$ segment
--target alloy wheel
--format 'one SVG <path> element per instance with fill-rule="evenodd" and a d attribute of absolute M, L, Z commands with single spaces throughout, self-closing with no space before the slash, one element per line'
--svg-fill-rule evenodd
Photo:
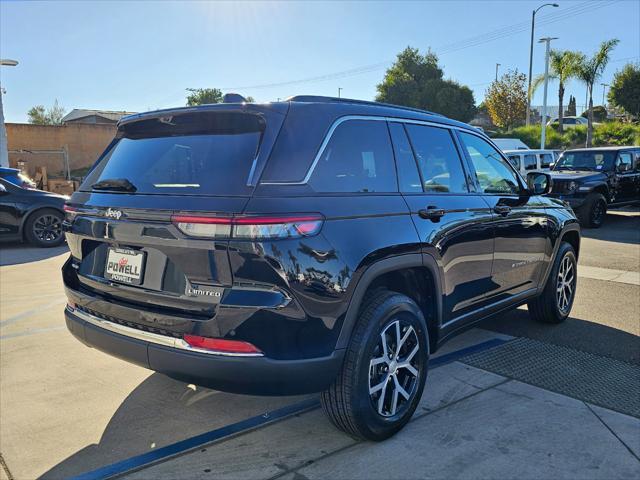
<path fill-rule="evenodd" d="M 569 255 L 566 255 L 562 260 L 558 271 L 557 286 L 557 301 L 558 307 L 563 314 L 567 314 L 571 306 L 573 298 L 575 292 L 576 274 L 573 261 Z"/>
<path fill-rule="evenodd" d="M 59 239 L 62 234 L 62 224 L 61 219 L 54 215 L 50 214 L 45 214 L 36 219 L 33 225 L 33 232 L 35 237 L 43 242 L 50 243 Z"/>
<path fill-rule="evenodd" d="M 380 334 L 378 342 L 374 349 L 369 368 L 369 393 L 373 408 L 380 415 L 384 417 L 391 417 L 403 412 L 410 403 L 416 393 L 419 382 L 421 365 L 419 355 L 420 345 L 417 333 L 412 326 L 398 319 L 387 325 Z"/>
<path fill-rule="evenodd" d="M 592 209 L 591 216 L 591 220 L 592 224 L 596 226 L 600 225 L 603 221 L 605 212 L 605 206 L 603 201 L 597 201 L 594 205 Z"/>

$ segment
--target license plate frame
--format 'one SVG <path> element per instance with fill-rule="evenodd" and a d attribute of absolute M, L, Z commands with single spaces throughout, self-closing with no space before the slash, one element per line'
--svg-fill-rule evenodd
<path fill-rule="evenodd" d="M 127 285 L 141 285 L 143 281 L 146 262 L 146 252 L 129 248 L 113 247 L 108 247 L 104 273 L 105 278 L 111 281 Z M 120 264 L 124 261 L 124 266 L 123 270 L 127 270 L 126 265 L 131 267 L 130 271 L 115 271 Z"/>

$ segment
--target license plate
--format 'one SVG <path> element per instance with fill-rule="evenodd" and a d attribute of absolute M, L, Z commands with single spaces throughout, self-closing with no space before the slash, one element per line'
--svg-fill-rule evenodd
<path fill-rule="evenodd" d="M 144 252 L 120 248 L 109 248 L 105 270 L 105 277 L 110 280 L 131 285 L 138 285 L 142 283 L 142 279 L 144 268 L 144 262 L 145 256 Z"/>

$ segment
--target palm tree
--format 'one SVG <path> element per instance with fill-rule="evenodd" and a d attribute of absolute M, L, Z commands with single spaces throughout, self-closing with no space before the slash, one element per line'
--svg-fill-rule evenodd
<path fill-rule="evenodd" d="M 558 120 L 559 124 L 559 132 L 563 133 L 563 102 L 566 85 L 571 78 L 577 77 L 578 73 L 578 65 L 580 65 L 583 59 L 582 53 L 565 50 L 551 50 L 549 63 L 550 69 L 549 78 L 559 82 L 558 94 L 559 106 Z M 532 81 L 531 90 L 531 94 L 544 82 L 544 75 L 539 75 Z"/>
<path fill-rule="evenodd" d="M 593 91 L 593 87 L 600 78 L 610 59 L 610 53 L 620 41 L 617 38 L 602 42 L 598 51 L 590 58 L 583 57 L 578 66 L 578 76 L 586 85 L 589 99 L 588 104 L 588 120 L 586 146 L 591 148 L 593 133 L 593 101 L 592 97 Z"/>

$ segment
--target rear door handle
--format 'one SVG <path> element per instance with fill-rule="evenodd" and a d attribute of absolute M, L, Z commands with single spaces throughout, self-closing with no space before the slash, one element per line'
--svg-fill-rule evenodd
<path fill-rule="evenodd" d="M 499 214 L 504 216 L 508 215 L 511 211 L 511 207 L 504 205 L 499 204 L 494 207 L 494 211 Z"/>
<path fill-rule="evenodd" d="M 421 209 L 417 212 L 421 218 L 426 219 L 432 220 L 434 222 L 438 222 L 441 217 L 445 215 L 445 210 L 436 206 L 431 205 L 426 207 L 426 209 Z"/>

